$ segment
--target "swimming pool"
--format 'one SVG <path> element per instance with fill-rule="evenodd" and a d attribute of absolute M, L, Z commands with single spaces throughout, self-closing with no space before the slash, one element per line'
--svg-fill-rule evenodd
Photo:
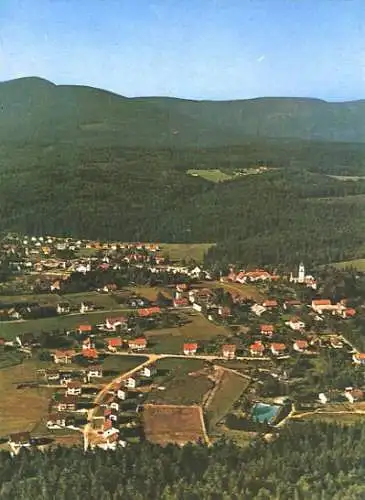
<path fill-rule="evenodd" d="M 277 405 L 272 405 L 264 403 L 255 403 L 251 411 L 251 417 L 253 421 L 261 423 L 268 422 L 266 423 L 272 424 L 278 414 L 279 410 L 280 410 L 281 406 Z"/>

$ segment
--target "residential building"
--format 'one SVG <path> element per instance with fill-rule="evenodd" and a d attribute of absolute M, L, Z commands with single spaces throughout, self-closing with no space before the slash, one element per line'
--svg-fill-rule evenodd
<path fill-rule="evenodd" d="M 53 357 L 54 361 L 56 364 L 68 364 L 72 363 L 72 361 L 76 354 L 74 350 L 59 350 L 53 353 Z"/>
<path fill-rule="evenodd" d="M 108 349 L 113 352 L 115 352 L 122 347 L 123 343 L 123 342 L 122 338 L 118 337 L 114 337 L 116 338 L 110 338 L 106 339 L 106 341 L 108 344 Z"/>
<path fill-rule="evenodd" d="M 274 326 L 270 324 L 264 324 L 260 325 L 260 333 L 265 336 L 270 337 L 274 334 Z"/>
<path fill-rule="evenodd" d="M 82 391 L 82 386 L 81 382 L 77 381 L 72 381 L 67 384 L 67 388 L 66 393 L 67 395 L 76 396 L 81 395 Z"/>
<path fill-rule="evenodd" d="M 301 321 L 299 317 L 291 317 L 290 320 L 285 323 L 288 326 L 293 330 L 295 331 L 299 331 L 304 329 L 305 327 L 305 323 L 302 321 Z"/>
<path fill-rule="evenodd" d="M 274 356 L 278 356 L 283 354 L 284 353 L 286 349 L 286 345 L 282 343 L 272 343 L 270 347 L 271 351 Z"/>
<path fill-rule="evenodd" d="M 141 337 L 139 338 L 133 339 L 128 341 L 128 345 L 129 349 L 134 350 L 142 350 L 146 349 L 147 345 L 147 339 L 143 337 Z"/>
<path fill-rule="evenodd" d="M 196 343 L 184 343 L 183 347 L 183 351 L 185 355 L 195 355 L 197 351 L 198 347 L 198 344 Z"/>
<path fill-rule="evenodd" d="M 305 340 L 296 340 L 293 345 L 293 349 L 298 352 L 305 352 L 305 351 L 308 347 L 308 342 Z"/>
<path fill-rule="evenodd" d="M 225 359 L 234 359 L 236 355 L 236 345 L 234 344 L 224 344 L 222 347 L 222 354 Z"/>
<path fill-rule="evenodd" d="M 151 364 L 147 366 L 146 366 L 141 370 L 140 374 L 145 377 L 149 378 L 153 376 L 157 373 L 157 370 L 156 365 L 152 364 Z"/>
<path fill-rule="evenodd" d="M 354 354 L 353 354 L 352 358 L 355 364 L 364 365 L 365 365 L 365 353 L 356 353 Z"/>
<path fill-rule="evenodd" d="M 257 341 L 249 346 L 251 356 L 259 356 L 259 357 L 263 356 L 263 355 L 265 348 L 265 347 L 261 341 Z"/>

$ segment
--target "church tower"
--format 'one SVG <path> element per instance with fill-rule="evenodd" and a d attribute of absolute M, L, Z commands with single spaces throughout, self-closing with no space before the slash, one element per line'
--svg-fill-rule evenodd
<path fill-rule="evenodd" d="M 298 283 L 304 283 L 305 279 L 305 268 L 303 263 L 302 261 L 299 265 L 298 276 Z"/>

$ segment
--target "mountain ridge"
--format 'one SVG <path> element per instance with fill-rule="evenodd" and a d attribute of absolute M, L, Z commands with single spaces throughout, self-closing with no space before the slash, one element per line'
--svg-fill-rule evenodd
<path fill-rule="evenodd" d="M 102 140 L 110 145 L 116 143 L 128 147 L 206 147 L 242 144 L 250 137 L 350 142 L 365 142 L 365 100 L 337 102 L 329 102 L 321 99 L 300 97 L 260 97 L 248 99 L 216 101 L 208 100 L 195 100 L 160 96 L 154 97 L 126 97 L 107 90 L 81 85 L 58 85 L 38 77 L 24 77 L 0 83 L 0 141 L 43 141 L 79 141 L 83 143 Z"/>

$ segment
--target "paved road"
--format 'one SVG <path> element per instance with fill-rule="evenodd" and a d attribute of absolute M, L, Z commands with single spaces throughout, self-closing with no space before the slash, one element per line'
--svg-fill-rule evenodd
<path fill-rule="evenodd" d="M 87 425 L 83 428 L 84 439 L 84 443 L 85 449 L 88 445 L 88 443 L 96 438 L 100 441 L 100 437 L 96 430 L 92 428 L 92 423 L 99 405 L 103 402 L 104 397 L 112 390 L 124 380 L 125 380 L 135 373 L 139 371 L 146 366 L 156 361 L 158 358 L 155 354 L 149 354 L 147 360 L 125 373 L 121 374 L 106 385 L 102 389 L 96 396 L 94 401 L 95 407 L 94 407 L 88 411 L 88 421 Z"/>
<path fill-rule="evenodd" d="M 193 355 L 178 354 L 164 353 L 159 354 L 154 354 L 156 357 L 156 359 L 171 358 L 197 359 L 209 361 L 213 361 L 218 360 L 227 361 L 226 357 L 214 355 L 201 355 L 197 354 Z M 110 352 L 106 350 L 101 351 L 103 354 L 125 356 L 150 356 L 153 354 L 147 354 L 142 351 L 138 352 Z M 273 359 L 270 357 L 258 357 L 241 356 L 235 357 L 233 361 L 270 361 Z M 280 360 L 284 359 L 288 359 L 290 358 L 289 354 L 284 356 L 279 356 L 275 358 Z"/>

